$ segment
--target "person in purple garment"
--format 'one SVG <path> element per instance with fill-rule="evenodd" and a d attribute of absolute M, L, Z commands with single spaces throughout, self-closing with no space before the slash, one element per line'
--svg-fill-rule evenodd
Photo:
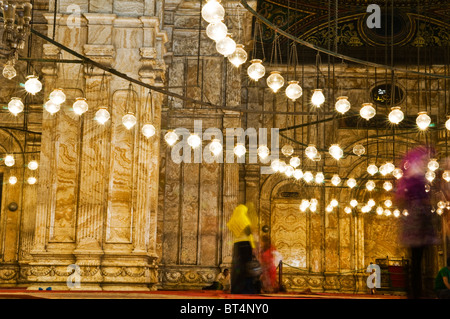
<path fill-rule="evenodd" d="M 434 151 L 431 147 L 423 146 L 419 146 L 409 151 L 404 157 L 400 166 L 404 172 L 403 177 L 399 179 L 395 196 L 396 203 L 399 208 L 407 210 L 408 215 L 402 218 L 400 237 L 401 243 L 410 249 L 411 257 L 411 262 L 407 287 L 408 298 L 414 299 L 424 297 L 422 285 L 422 271 L 421 267 L 424 250 L 427 246 L 438 244 L 439 241 L 433 226 L 433 218 L 430 192 L 425 191 L 427 182 L 425 175 L 430 156 Z"/>

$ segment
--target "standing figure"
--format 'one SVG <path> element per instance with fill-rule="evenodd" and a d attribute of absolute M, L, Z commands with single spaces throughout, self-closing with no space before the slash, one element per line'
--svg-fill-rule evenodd
<path fill-rule="evenodd" d="M 242 204 L 236 207 L 227 225 L 228 227 L 235 237 L 234 241 L 232 257 L 231 282 L 231 294 L 255 294 L 260 293 L 259 280 L 260 273 L 258 267 L 258 263 L 254 256 L 255 243 L 252 233 L 252 226 L 251 221 L 248 215 L 248 207 Z"/>
<path fill-rule="evenodd" d="M 402 225 L 400 237 L 402 244 L 410 249 L 411 257 L 411 262 L 407 290 L 408 298 L 419 298 L 424 297 L 422 285 L 422 267 L 421 267 L 424 250 L 427 246 L 438 244 L 439 242 L 434 230 L 430 192 L 425 191 L 427 182 L 425 176 L 430 155 L 431 149 L 425 146 L 421 146 L 409 151 L 405 156 L 401 164 L 404 173 L 398 182 L 395 198 L 396 203 L 399 208 L 407 210 L 408 215 L 402 218 Z"/>
<path fill-rule="evenodd" d="M 272 245 L 270 240 L 268 236 L 264 236 L 262 239 L 261 263 L 262 269 L 262 273 L 261 277 L 262 287 L 263 291 L 268 293 L 279 292 L 279 284 L 277 278 L 277 271 L 276 269 L 280 259 L 279 254 L 274 245 Z"/>

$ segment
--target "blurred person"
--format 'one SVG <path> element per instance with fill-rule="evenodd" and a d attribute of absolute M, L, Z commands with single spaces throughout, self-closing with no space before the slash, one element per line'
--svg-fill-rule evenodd
<path fill-rule="evenodd" d="M 404 173 L 398 182 L 395 197 L 397 207 L 408 210 L 408 216 L 402 218 L 400 237 L 401 243 L 410 249 L 411 258 L 411 262 L 407 284 L 407 288 L 408 298 L 414 299 L 424 297 L 422 283 L 422 259 L 425 247 L 439 243 L 433 225 L 433 219 L 430 193 L 426 191 L 426 187 L 427 181 L 425 177 L 427 170 L 427 166 L 430 156 L 433 152 L 432 148 L 424 146 L 419 146 L 409 151 L 404 157 L 400 166 Z"/>
<path fill-rule="evenodd" d="M 446 267 L 441 268 L 438 273 L 435 279 L 434 289 L 438 298 L 441 299 L 450 299 L 450 284 L 449 280 L 450 276 L 450 257 L 448 257 L 446 263 Z"/>
<path fill-rule="evenodd" d="M 255 257 L 254 249 L 256 248 L 255 241 L 252 232 L 252 228 L 253 226 L 248 214 L 248 206 L 241 204 L 235 208 L 231 217 L 227 225 L 228 227 L 235 237 L 234 241 L 232 257 L 231 282 L 231 294 L 256 294 L 260 293 L 260 286 L 259 277 L 261 273 L 261 269 L 258 261 Z"/>
<path fill-rule="evenodd" d="M 278 292 L 279 290 L 279 285 L 277 277 L 277 266 L 281 258 L 279 253 L 271 242 L 267 235 L 262 237 L 262 247 L 260 260 L 261 260 L 262 271 L 261 280 L 262 286 L 262 290 L 269 293 Z"/>

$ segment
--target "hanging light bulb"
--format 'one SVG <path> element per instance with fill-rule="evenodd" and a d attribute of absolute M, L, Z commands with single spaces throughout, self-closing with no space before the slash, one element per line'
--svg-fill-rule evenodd
<path fill-rule="evenodd" d="M 280 173 L 284 173 L 286 169 L 286 165 L 287 166 L 285 162 L 284 161 L 280 161 L 279 163 L 279 167 L 278 170 Z"/>
<path fill-rule="evenodd" d="M 396 179 L 400 179 L 403 175 L 403 171 L 399 168 L 396 168 L 392 173 L 392 174 Z"/>
<path fill-rule="evenodd" d="M 56 89 L 51 92 L 49 97 L 50 101 L 51 101 L 56 104 L 59 105 L 65 102 L 66 98 L 66 96 L 62 90 L 63 89 Z"/>
<path fill-rule="evenodd" d="M 294 168 L 292 166 L 288 165 L 287 164 L 285 171 L 285 175 L 288 177 L 292 177 L 294 172 Z"/>
<path fill-rule="evenodd" d="M 144 124 L 141 130 L 143 135 L 147 138 L 149 138 L 155 135 L 156 131 L 155 127 L 151 124 Z"/>
<path fill-rule="evenodd" d="M 271 167 L 274 172 L 278 172 L 279 171 L 280 161 L 277 159 L 273 160 L 271 163 Z"/>
<path fill-rule="evenodd" d="M 110 116 L 110 114 L 106 108 L 107 107 L 100 107 L 98 111 L 95 114 L 95 119 L 98 123 L 103 125 L 104 124 L 109 120 Z"/>
<path fill-rule="evenodd" d="M 336 173 L 331 179 L 331 183 L 335 186 L 339 185 L 341 183 L 341 179 Z"/>
<path fill-rule="evenodd" d="M 316 212 L 317 210 L 317 205 L 310 205 L 309 209 L 310 209 L 311 212 Z"/>
<path fill-rule="evenodd" d="M 372 103 L 364 103 L 363 102 L 362 107 L 360 110 L 360 116 L 368 121 L 376 115 L 376 111 Z"/>
<path fill-rule="evenodd" d="M 216 156 L 220 155 L 222 152 L 223 148 L 222 144 L 219 139 L 213 139 L 209 146 L 210 151 Z"/>
<path fill-rule="evenodd" d="M 418 116 L 416 119 L 416 123 L 418 126 L 420 130 L 426 130 L 429 126 L 431 122 L 431 118 L 427 115 L 427 112 L 420 112 L 419 111 Z"/>
<path fill-rule="evenodd" d="M 365 149 L 363 145 L 358 144 L 353 147 L 353 153 L 358 156 L 363 156 L 361 155 L 365 154 Z"/>
<path fill-rule="evenodd" d="M 80 115 L 81 115 L 87 111 L 88 109 L 88 103 L 86 102 L 86 98 L 78 97 L 80 98 L 76 98 L 76 100 L 73 104 L 72 108 L 73 108 L 75 114 Z"/>
<path fill-rule="evenodd" d="M 300 161 L 299 157 L 293 157 L 289 160 L 291 161 L 289 162 L 292 167 L 296 168 L 300 165 L 301 161 Z"/>
<path fill-rule="evenodd" d="M 374 164 L 370 164 L 367 168 L 367 172 L 371 175 L 373 176 L 374 175 L 378 172 L 378 167 Z"/>
<path fill-rule="evenodd" d="M 309 208 L 310 204 L 310 202 L 308 200 L 304 199 L 301 202 L 300 206 L 300 210 L 303 212 L 304 212 Z"/>
<path fill-rule="evenodd" d="M 308 171 L 303 174 L 303 178 L 305 182 L 310 183 L 314 178 L 313 174 L 309 171 Z"/>
<path fill-rule="evenodd" d="M 37 182 L 37 179 L 34 177 L 29 177 L 27 180 L 28 184 L 33 185 Z"/>
<path fill-rule="evenodd" d="M 387 181 L 385 183 L 384 181 L 383 188 L 387 191 L 388 191 L 392 190 L 393 186 L 391 182 Z"/>
<path fill-rule="evenodd" d="M 311 144 L 305 149 L 305 155 L 312 160 L 318 153 L 317 149 L 316 149 L 315 145 Z"/>
<path fill-rule="evenodd" d="M 250 78 L 256 81 L 257 81 L 264 76 L 265 72 L 265 68 L 262 64 L 262 60 L 258 59 L 254 59 L 250 61 L 251 63 L 252 64 L 248 67 L 247 72 Z"/>
<path fill-rule="evenodd" d="M 289 85 L 286 88 L 286 89 L 285 93 L 287 97 L 293 101 L 294 101 L 301 97 L 303 92 L 302 88 L 301 87 L 298 83 L 300 82 L 298 81 L 288 81 Z"/>
<path fill-rule="evenodd" d="M 387 174 L 388 174 L 392 173 L 395 169 L 395 167 L 392 162 L 387 162 L 385 165 L 385 169 Z"/>
<path fill-rule="evenodd" d="M 325 101 L 325 97 L 322 89 L 315 89 L 313 94 L 311 98 L 311 100 L 312 104 L 316 106 L 316 107 L 320 107 Z"/>
<path fill-rule="evenodd" d="M 372 191 L 375 187 L 376 186 L 374 182 L 372 181 L 368 181 L 366 184 L 366 188 L 368 191 Z"/>
<path fill-rule="evenodd" d="M 206 33 L 209 38 L 217 42 L 223 39 L 227 36 L 228 29 L 226 25 L 221 21 L 216 21 L 218 22 L 210 23 L 206 28 Z"/>
<path fill-rule="evenodd" d="M 282 151 L 283 155 L 288 156 L 292 155 L 294 152 L 294 150 L 292 146 L 288 144 L 286 144 L 282 147 Z"/>
<path fill-rule="evenodd" d="M 129 130 L 130 129 L 136 124 L 137 120 L 133 113 L 132 112 L 128 112 L 127 114 L 122 117 L 122 122 L 125 127 Z"/>
<path fill-rule="evenodd" d="M 14 62 L 13 60 L 9 60 L 5 65 L 2 73 L 4 77 L 10 80 L 16 76 L 17 74 L 17 73 L 14 67 Z"/>
<path fill-rule="evenodd" d="M 447 170 L 443 172 L 442 177 L 445 181 L 449 182 L 450 180 L 450 171 L 448 170 Z"/>
<path fill-rule="evenodd" d="M 402 112 L 400 107 L 393 107 L 392 106 L 391 111 L 388 116 L 390 122 L 394 124 L 399 124 L 404 118 L 404 113 Z"/>
<path fill-rule="evenodd" d="M 312 198 L 309 202 L 311 207 L 311 205 L 317 206 L 318 204 L 318 200 L 316 198 Z"/>
<path fill-rule="evenodd" d="M 187 140 L 188 145 L 192 147 L 194 149 L 198 147 L 202 144 L 201 138 L 195 133 L 191 133 Z"/>
<path fill-rule="evenodd" d="M 404 216 L 408 216 L 409 214 L 407 210 L 405 208 L 402 213 Z"/>
<path fill-rule="evenodd" d="M 434 179 L 436 175 L 435 172 L 431 171 L 427 171 L 425 175 L 425 178 L 430 182 L 432 182 Z"/>
<path fill-rule="evenodd" d="M 380 174 L 384 176 L 388 174 L 387 168 L 385 164 L 384 164 L 380 166 L 379 170 Z"/>
<path fill-rule="evenodd" d="M 393 213 L 394 217 L 398 218 L 400 215 L 400 210 L 396 209 L 395 209 Z"/>
<path fill-rule="evenodd" d="M 201 14 L 203 18 L 203 19 L 209 23 L 215 23 L 219 22 L 223 20 L 225 15 L 225 11 L 223 7 L 220 3 L 220 1 L 214 0 L 210 0 L 202 7 Z"/>
<path fill-rule="evenodd" d="M 384 212 L 384 213 L 386 216 L 390 216 L 391 215 L 391 211 L 389 209 L 385 209 Z"/>
<path fill-rule="evenodd" d="M 431 159 L 428 164 L 427 166 L 429 170 L 434 171 L 435 171 L 439 168 L 439 164 L 437 160 L 435 159 Z"/>
<path fill-rule="evenodd" d="M 378 206 L 376 210 L 377 215 L 383 215 L 384 211 L 383 207 L 379 206 Z"/>
<path fill-rule="evenodd" d="M 262 160 L 266 159 L 269 155 L 270 151 L 268 147 L 266 145 L 262 145 L 258 147 L 258 155 Z"/>
<path fill-rule="evenodd" d="M 244 48 L 244 46 L 240 44 L 236 44 L 236 48 L 235 50 L 232 54 L 228 55 L 228 60 L 236 67 L 238 67 L 247 61 L 247 57 L 248 57 L 247 53 Z"/>
<path fill-rule="evenodd" d="M 234 148 L 234 154 L 239 157 L 241 157 L 246 154 L 246 149 L 244 145 L 242 144 L 244 143 L 237 143 L 235 147 Z"/>
<path fill-rule="evenodd" d="M 353 178 L 349 178 L 347 181 L 347 186 L 351 188 L 354 188 L 356 185 L 356 180 Z"/>
<path fill-rule="evenodd" d="M 328 205 L 326 208 L 327 213 L 328 212 L 332 212 L 333 210 L 333 206 L 332 205 Z"/>
<path fill-rule="evenodd" d="M 274 93 L 278 92 L 278 90 L 284 86 L 284 79 L 278 71 L 272 71 L 268 77 L 267 76 L 266 82 L 269 88 L 271 88 Z"/>
<path fill-rule="evenodd" d="M 337 98 L 337 102 L 335 103 L 335 107 L 336 111 L 342 114 L 344 114 L 348 111 L 350 110 L 351 106 L 350 102 L 348 101 L 348 97 L 344 96 L 342 96 Z"/>
<path fill-rule="evenodd" d="M 27 92 L 33 95 L 34 95 L 42 90 L 42 84 L 39 80 L 37 76 L 31 75 L 26 77 L 28 78 L 27 79 L 24 85 L 24 87 L 26 91 Z"/>
<path fill-rule="evenodd" d="M 437 204 L 438 208 L 444 209 L 446 206 L 446 202 L 442 201 L 439 201 Z"/>
<path fill-rule="evenodd" d="M 332 207 L 336 207 L 340 204 L 339 203 L 336 199 L 332 199 L 330 202 L 330 204 Z"/>
<path fill-rule="evenodd" d="M 367 203 L 368 206 L 370 207 L 374 207 L 376 204 L 374 200 L 373 199 L 369 199 Z"/>
<path fill-rule="evenodd" d="M 293 176 L 296 180 L 300 180 L 303 176 L 303 173 L 301 169 L 295 169 L 293 175 Z"/>
<path fill-rule="evenodd" d="M 371 209 L 372 208 L 366 205 L 362 207 L 361 210 L 363 213 L 368 213 Z"/>
<path fill-rule="evenodd" d="M 356 207 L 358 205 L 358 201 L 354 199 L 353 198 L 350 202 L 350 204 L 352 207 Z"/>
<path fill-rule="evenodd" d="M 10 176 L 8 182 L 10 183 L 8 184 L 14 185 L 16 184 L 18 180 L 17 177 L 14 176 Z"/>
<path fill-rule="evenodd" d="M 165 135 L 164 138 L 166 142 L 169 146 L 173 146 L 178 140 L 178 134 L 176 134 L 173 130 L 169 130 Z"/>
<path fill-rule="evenodd" d="M 450 130 L 450 116 L 447 116 L 447 121 L 445 122 L 445 126 L 447 130 Z"/>
<path fill-rule="evenodd" d="M 337 160 L 339 160 L 343 155 L 343 150 L 336 144 L 334 144 L 330 146 L 329 151 L 330 155 L 336 159 Z"/>
<path fill-rule="evenodd" d="M 58 104 L 56 104 L 50 100 L 48 100 L 44 105 L 44 109 L 49 113 L 53 115 L 53 114 L 57 113 L 60 109 L 60 105 Z"/>
<path fill-rule="evenodd" d="M 226 57 L 232 54 L 236 49 L 236 42 L 232 39 L 230 35 L 228 34 L 225 38 L 217 42 L 216 43 L 216 49 L 218 52 Z"/>
<path fill-rule="evenodd" d="M 316 162 L 319 162 L 321 159 L 321 154 L 319 153 L 317 153 L 312 160 Z"/>
<path fill-rule="evenodd" d="M 348 206 L 344 208 L 344 212 L 347 214 L 350 214 L 352 211 L 351 207 L 348 207 Z"/>
<path fill-rule="evenodd" d="M 20 98 L 16 97 L 12 97 L 10 102 L 8 104 L 8 110 L 15 116 L 16 116 L 23 111 L 24 107 L 24 105 Z"/>
<path fill-rule="evenodd" d="M 30 170 L 35 170 L 37 169 L 39 165 L 38 165 L 37 161 L 33 160 L 29 162 L 28 165 L 27 165 Z"/>
<path fill-rule="evenodd" d="M 388 199 L 389 200 L 385 200 L 384 205 L 388 208 L 390 208 L 392 205 L 392 201 Z"/>
<path fill-rule="evenodd" d="M 14 165 L 15 164 L 15 160 L 13 155 L 8 154 L 8 155 L 5 156 L 4 161 L 6 166 L 10 167 Z"/>
<path fill-rule="evenodd" d="M 323 173 L 322 172 L 318 172 L 315 177 L 315 181 L 318 185 L 319 184 L 323 183 L 325 178 Z"/>
<path fill-rule="evenodd" d="M 439 216 L 443 214 L 443 209 L 439 208 L 436 210 L 436 212 Z"/>

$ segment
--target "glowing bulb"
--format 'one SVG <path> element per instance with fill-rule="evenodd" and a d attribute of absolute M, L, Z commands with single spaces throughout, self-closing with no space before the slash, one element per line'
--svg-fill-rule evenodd
<path fill-rule="evenodd" d="M 434 179 L 436 175 L 435 172 L 431 171 L 427 171 L 425 175 L 425 178 L 430 182 L 432 182 Z"/>
<path fill-rule="evenodd" d="M 436 212 L 438 215 L 442 215 L 443 213 L 443 209 L 439 208 L 436 210 Z"/>
<path fill-rule="evenodd" d="M 331 179 L 331 183 L 335 186 L 339 185 L 341 183 L 341 179 L 336 173 Z"/>
<path fill-rule="evenodd" d="M 34 95 L 42 90 L 42 84 L 38 79 L 38 77 L 31 75 L 32 76 L 27 76 L 27 80 L 24 85 L 26 92 L 30 93 L 30 94 Z"/>
<path fill-rule="evenodd" d="M 304 173 L 303 178 L 305 182 L 309 183 L 314 179 L 313 174 L 309 171 L 308 171 Z"/>
<path fill-rule="evenodd" d="M 230 55 L 234 52 L 235 52 L 237 46 L 234 40 L 228 35 L 225 38 L 217 42 L 216 43 L 216 49 L 218 52 L 226 57 Z"/>
<path fill-rule="evenodd" d="M 78 97 L 80 98 L 76 98 L 76 100 L 73 104 L 73 109 L 75 114 L 80 115 L 84 113 L 88 110 L 88 103 L 87 103 L 85 98 Z"/>
<path fill-rule="evenodd" d="M 143 135 L 147 138 L 149 138 L 155 135 L 156 131 L 155 127 L 151 124 L 144 124 L 141 130 Z"/>
<path fill-rule="evenodd" d="M 328 205 L 326 208 L 327 213 L 328 212 L 332 212 L 333 210 L 333 206 L 332 205 Z"/>
<path fill-rule="evenodd" d="M 245 156 L 246 150 L 245 146 L 241 143 L 237 143 L 235 147 L 234 148 L 234 154 L 239 157 L 242 157 L 244 154 Z"/>
<path fill-rule="evenodd" d="M 13 61 L 11 60 L 5 64 L 5 65 L 2 73 L 4 77 L 10 80 L 16 76 L 17 74 L 16 70 L 15 70 Z"/>
<path fill-rule="evenodd" d="M 390 122 L 394 124 L 399 124 L 404 118 L 404 113 L 402 112 L 400 107 L 393 107 L 391 110 L 391 111 L 388 116 Z"/>
<path fill-rule="evenodd" d="M 391 211 L 388 209 L 387 208 L 384 212 L 384 213 L 386 216 L 390 216 L 391 215 Z"/>
<path fill-rule="evenodd" d="M 378 167 L 374 164 L 370 164 L 367 168 L 367 172 L 371 175 L 373 175 L 377 173 L 378 171 Z"/>
<path fill-rule="evenodd" d="M 297 157 L 292 157 L 290 160 L 290 165 L 295 168 L 297 168 L 300 164 L 301 162 L 299 158 Z"/>
<path fill-rule="evenodd" d="M 317 206 L 318 204 L 318 200 L 316 198 L 312 198 L 309 202 L 310 202 L 310 206 L 311 205 Z"/>
<path fill-rule="evenodd" d="M 316 212 L 317 208 L 317 206 L 315 205 L 310 205 L 309 209 L 310 209 L 311 212 Z"/>
<path fill-rule="evenodd" d="M 38 165 L 37 161 L 33 160 L 28 163 L 28 168 L 31 170 L 35 170 L 37 169 L 39 165 Z"/>
<path fill-rule="evenodd" d="M 427 166 L 429 170 L 434 171 L 435 171 L 439 168 L 439 164 L 436 159 L 431 159 L 428 164 Z"/>
<path fill-rule="evenodd" d="M 392 190 L 393 186 L 391 182 L 387 181 L 385 183 L 384 181 L 383 188 L 387 191 L 388 191 Z"/>
<path fill-rule="evenodd" d="M 446 122 L 445 121 L 445 126 L 447 130 L 450 130 L 450 116 L 446 117 L 448 118 Z"/>
<path fill-rule="evenodd" d="M 369 212 L 371 208 L 370 207 L 366 205 L 367 206 L 363 206 L 361 209 L 362 212 L 364 213 L 368 213 Z"/>
<path fill-rule="evenodd" d="M 192 147 L 194 149 L 198 147 L 202 144 L 201 138 L 196 133 L 192 133 L 188 138 L 187 141 L 188 145 Z"/>
<path fill-rule="evenodd" d="M 419 114 L 417 118 L 416 119 L 416 123 L 418 126 L 420 130 L 426 130 L 429 126 L 431 122 L 431 118 L 427 115 L 427 112 L 420 112 L 417 114 Z"/>
<path fill-rule="evenodd" d="M 303 174 L 302 170 L 298 169 L 295 169 L 293 175 L 293 176 L 296 180 L 300 180 L 303 176 Z"/>
<path fill-rule="evenodd" d="M 300 82 L 298 81 L 288 81 L 289 85 L 286 88 L 286 89 L 285 93 L 287 97 L 293 101 L 294 101 L 301 97 L 303 92 L 302 88 L 301 87 L 298 83 Z"/>
<path fill-rule="evenodd" d="M 376 204 L 374 200 L 373 199 L 369 199 L 369 201 L 367 203 L 368 206 L 371 207 L 375 206 Z"/>
<path fill-rule="evenodd" d="M 312 160 L 316 156 L 318 152 L 315 146 L 311 144 L 305 149 L 305 152 L 306 156 Z"/>
<path fill-rule="evenodd" d="M 281 152 L 282 150 L 283 155 L 288 156 L 292 155 L 294 152 L 294 150 L 292 146 L 288 144 L 287 144 L 283 146 Z"/>
<path fill-rule="evenodd" d="M 178 136 L 173 130 L 169 130 L 165 135 L 164 138 L 166 142 L 169 146 L 173 146 L 175 144 L 179 137 Z"/>
<path fill-rule="evenodd" d="M 343 155 L 343 150 L 336 144 L 334 144 L 330 146 L 329 151 L 330 155 L 336 159 L 337 160 L 339 160 Z"/>
<path fill-rule="evenodd" d="M 284 79 L 278 71 L 272 71 L 268 77 L 267 76 L 266 82 L 269 88 L 271 88 L 274 93 L 278 92 L 278 90 L 284 86 Z"/>
<path fill-rule="evenodd" d="M 368 120 L 369 120 L 375 116 L 376 115 L 376 111 L 372 103 L 364 103 L 363 102 L 362 107 L 360 110 L 360 116 L 365 119 Z"/>
<path fill-rule="evenodd" d="M 206 31 L 207 36 L 211 39 L 215 41 L 219 41 L 223 39 L 227 36 L 228 29 L 226 25 L 221 21 L 216 21 L 218 22 L 211 23 L 207 26 Z"/>
<path fill-rule="evenodd" d="M 392 201 L 390 200 L 386 200 L 384 203 L 384 205 L 388 208 L 390 208 L 392 205 Z"/>
<path fill-rule="evenodd" d="M 258 59 L 254 59 L 250 61 L 251 63 L 252 64 L 248 67 L 247 72 L 250 78 L 256 81 L 263 77 L 265 73 L 265 68 L 262 64 L 262 60 Z"/>
<path fill-rule="evenodd" d="M 262 145 L 258 147 L 258 155 L 262 160 L 266 159 L 269 155 L 270 151 L 268 147 L 264 145 Z"/>
<path fill-rule="evenodd" d="M 248 57 L 247 53 L 244 49 L 244 46 L 240 44 L 236 44 L 236 48 L 234 52 L 232 54 L 228 55 L 228 60 L 236 67 L 238 67 L 247 61 L 247 57 Z"/>
<path fill-rule="evenodd" d="M 382 174 L 384 176 L 388 174 L 388 172 L 387 168 L 385 164 L 384 164 L 380 166 L 379 170 L 380 174 Z"/>
<path fill-rule="evenodd" d="M 330 205 L 333 207 L 337 207 L 339 203 L 338 202 L 336 199 L 333 199 L 330 201 Z"/>
<path fill-rule="evenodd" d="M 372 191 L 375 187 L 376 186 L 374 182 L 372 181 L 368 181 L 366 184 L 366 188 L 368 191 Z"/>
<path fill-rule="evenodd" d="M 348 111 L 350 110 L 351 106 L 350 102 L 348 101 L 348 97 L 344 96 L 340 97 L 338 97 L 335 107 L 336 111 L 342 114 L 344 114 Z"/>
<path fill-rule="evenodd" d="M 316 107 L 320 107 L 325 101 L 325 97 L 322 89 L 315 89 L 313 94 L 311 98 L 311 100 L 312 104 L 316 106 Z"/>
<path fill-rule="evenodd" d="M 360 156 L 364 154 L 365 153 L 365 149 L 363 145 L 358 144 L 353 147 L 353 153 L 358 156 Z"/>
<path fill-rule="evenodd" d="M 17 177 L 13 176 L 10 176 L 8 182 L 9 180 L 9 184 L 14 185 L 16 184 L 18 180 Z"/>
<path fill-rule="evenodd" d="M 122 122 L 125 127 L 129 130 L 130 129 L 136 124 L 137 120 L 133 113 L 132 112 L 128 112 L 127 114 L 122 117 Z"/>
<path fill-rule="evenodd" d="M 110 116 L 110 114 L 106 108 L 107 107 L 100 107 L 98 111 L 95 114 L 95 119 L 98 123 L 103 125 L 104 124 L 109 120 Z"/>
<path fill-rule="evenodd" d="M 348 206 L 344 208 L 344 212 L 347 214 L 350 214 L 352 211 L 351 207 L 348 207 Z"/>
<path fill-rule="evenodd" d="M 442 201 L 439 201 L 437 204 L 438 208 L 444 209 L 446 206 L 446 202 Z"/>
<path fill-rule="evenodd" d="M 396 218 L 398 218 L 400 215 L 400 211 L 397 209 L 395 209 L 393 213 Z"/>
<path fill-rule="evenodd" d="M 354 188 L 356 185 L 356 180 L 353 178 L 349 178 L 347 181 L 347 186 L 351 188 Z"/>
<path fill-rule="evenodd" d="M 56 89 L 51 92 L 49 97 L 50 101 L 51 101 L 56 104 L 59 105 L 65 102 L 66 98 L 66 96 L 62 90 L 63 89 Z"/>
<path fill-rule="evenodd" d="M 280 173 L 284 173 L 286 169 L 286 163 L 284 161 L 280 161 L 279 163 L 279 167 L 278 170 Z"/>
<path fill-rule="evenodd" d="M 450 171 L 448 170 L 447 170 L 443 172 L 442 177 L 445 181 L 449 182 L 450 180 Z"/>
<path fill-rule="evenodd" d="M 279 170 L 280 165 L 280 161 L 277 159 L 273 160 L 271 163 L 271 167 L 274 172 L 278 172 Z"/>
<path fill-rule="evenodd" d="M 9 154 L 5 156 L 4 161 L 6 166 L 10 167 L 14 165 L 15 164 L 15 160 L 13 155 L 9 155 Z"/>
<path fill-rule="evenodd" d="M 213 139 L 209 146 L 210 151 L 216 156 L 217 156 L 222 153 L 223 148 L 222 144 L 219 139 Z"/>
<path fill-rule="evenodd" d="M 385 164 L 385 168 L 387 173 L 388 174 L 392 173 L 395 169 L 395 167 L 392 162 L 388 162 Z"/>
<path fill-rule="evenodd" d="M 15 116 L 16 116 L 23 111 L 24 107 L 24 105 L 19 97 L 12 97 L 10 102 L 8 104 L 8 110 Z"/>
<path fill-rule="evenodd" d="M 323 173 L 322 172 L 318 172 L 315 177 L 315 181 L 318 185 L 319 184 L 323 183 L 325 178 Z"/>
<path fill-rule="evenodd" d="M 222 5 L 216 0 L 210 0 L 202 7 L 201 14 L 204 20 L 210 23 L 214 23 L 219 22 L 224 19 L 225 13 L 225 11 Z"/>
<path fill-rule="evenodd" d="M 28 184 L 33 185 L 37 182 L 37 179 L 34 177 L 29 177 L 27 180 Z"/>
<path fill-rule="evenodd" d="M 377 207 L 376 211 L 377 215 L 383 215 L 384 211 L 383 207 L 379 206 L 380 207 Z"/>
<path fill-rule="evenodd" d="M 288 178 L 289 177 L 293 176 L 294 170 L 294 168 L 292 166 L 288 165 L 287 165 L 285 170 L 285 174 Z"/>
<path fill-rule="evenodd" d="M 402 214 L 405 216 L 408 216 L 409 214 L 407 210 L 405 210 L 407 209 L 403 210 Z"/>
<path fill-rule="evenodd" d="M 392 172 L 393 176 L 397 179 L 400 179 L 403 175 L 403 171 L 399 168 L 397 168 Z"/>
<path fill-rule="evenodd" d="M 354 199 L 350 201 L 350 205 L 353 207 L 356 207 L 358 205 L 358 201 Z"/>

